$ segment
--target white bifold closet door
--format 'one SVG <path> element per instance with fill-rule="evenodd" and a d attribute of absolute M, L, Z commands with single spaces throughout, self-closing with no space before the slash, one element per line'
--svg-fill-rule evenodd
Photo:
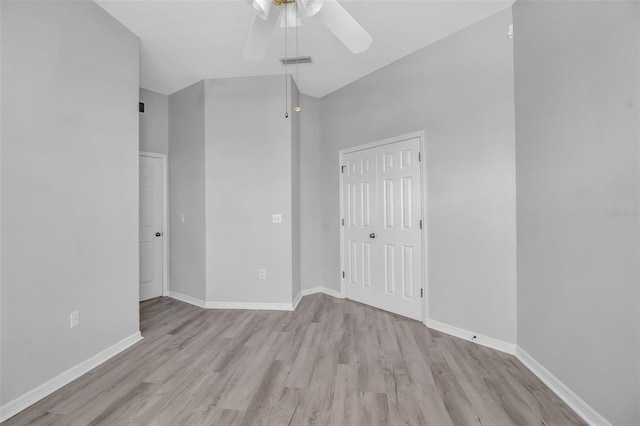
<path fill-rule="evenodd" d="M 421 196 L 420 143 L 418 138 L 408 140 L 345 154 L 343 158 L 344 166 L 343 177 L 344 247 L 345 289 L 347 298 L 418 320 L 423 320 L 422 285 Z"/>

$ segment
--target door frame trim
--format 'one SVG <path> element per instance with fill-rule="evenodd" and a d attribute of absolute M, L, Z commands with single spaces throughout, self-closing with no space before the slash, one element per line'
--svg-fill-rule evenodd
<path fill-rule="evenodd" d="M 162 208 L 163 218 L 162 223 L 163 243 L 162 241 L 163 253 L 162 290 L 162 296 L 165 297 L 169 295 L 169 289 L 168 252 L 168 240 L 169 238 L 168 225 L 168 157 L 166 154 L 162 154 L 144 151 L 139 151 L 139 157 L 147 157 L 160 159 L 162 162 L 162 198 L 163 196 Z"/>
<path fill-rule="evenodd" d="M 427 204 L 427 187 L 426 164 L 427 157 L 425 149 L 425 134 L 424 130 L 418 131 L 357 146 L 343 149 L 339 151 L 339 166 L 343 166 L 343 156 L 347 154 L 416 138 L 419 138 L 420 150 L 422 154 L 422 160 L 420 163 L 421 183 L 421 217 L 423 221 L 423 227 L 421 235 L 422 251 L 422 286 L 424 295 L 423 300 L 423 314 L 422 323 L 426 325 L 429 314 L 429 309 L 428 264 L 428 252 L 427 235 L 428 231 Z M 344 216 L 343 183 L 343 175 L 339 168 L 339 189 L 340 205 L 338 222 L 340 231 L 340 271 L 345 271 L 344 250 L 344 226 L 342 226 L 341 221 Z M 340 274 L 340 291 L 342 298 L 346 297 L 345 279 Z"/>

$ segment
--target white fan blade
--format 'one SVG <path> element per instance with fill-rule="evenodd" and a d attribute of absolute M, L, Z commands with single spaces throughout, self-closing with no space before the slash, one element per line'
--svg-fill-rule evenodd
<path fill-rule="evenodd" d="M 300 10 L 300 15 L 308 18 L 316 15 L 321 9 L 324 3 L 324 0 L 298 0 L 295 4 L 299 4 Z"/>
<path fill-rule="evenodd" d="M 254 9 L 260 18 L 267 21 L 268 16 L 273 5 L 273 0 L 247 0 L 248 2 Z"/>
<path fill-rule="evenodd" d="M 372 38 L 348 12 L 335 0 L 326 0 L 317 14 L 318 19 L 348 48 L 354 53 L 360 53 L 366 51 L 372 42 Z"/>
<path fill-rule="evenodd" d="M 261 19 L 258 15 L 256 15 L 246 42 L 243 54 L 243 59 L 250 61 L 256 61 L 264 58 L 270 42 L 272 34 L 278 21 L 279 14 L 279 10 L 271 10 L 271 12 L 266 20 Z"/>

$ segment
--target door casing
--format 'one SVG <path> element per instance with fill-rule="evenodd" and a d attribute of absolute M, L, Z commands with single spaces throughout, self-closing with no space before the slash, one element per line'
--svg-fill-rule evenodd
<path fill-rule="evenodd" d="M 425 131 L 415 132 L 370 143 L 344 149 L 339 151 L 339 161 L 340 169 L 338 170 L 339 176 L 340 216 L 337 220 L 340 225 L 340 279 L 341 297 L 346 297 L 345 280 L 342 273 L 345 269 L 344 236 L 344 228 L 341 223 L 344 216 L 343 181 L 343 174 L 341 168 L 343 164 L 343 158 L 345 154 L 351 153 L 417 138 L 419 139 L 420 150 L 422 157 L 420 164 L 421 178 L 421 215 L 423 222 L 423 226 L 421 234 L 422 254 L 422 259 L 423 317 L 422 321 L 426 326 L 429 310 L 428 267 L 428 258 L 427 235 L 429 230 L 427 212 L 427 186 L 426 165 L 427 155 L 425 151 Z"/>
<path fill-rule="evenodd" d="M 167 155 L 149 152 L 140 151 L 139 156 L 155 158 L 160 159 L 162 162 L 162 204 L 163 215 L 162 224 L 162 231 L 163 235 L 162 244 L 162 258 L 163 262 L 162 275 L 162 296 L 168 296 L 169 292 L 169 284 L 168 279 L 169 275 L 168 266 L 168 242 L 169 238 L 168 217 L 168 182 Z"/>

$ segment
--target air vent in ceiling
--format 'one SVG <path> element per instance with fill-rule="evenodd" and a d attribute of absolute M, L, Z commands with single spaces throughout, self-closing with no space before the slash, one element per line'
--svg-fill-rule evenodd
<path fill-rule="evenodd" d="M 297 57 L 281 58 L 280 60 L 283 66 L 284 65 L 288 65 L 305 64 L 309 64 L 313 62 L 311 57 L 309 56 L 299 56 L 301 57 Z"/>

